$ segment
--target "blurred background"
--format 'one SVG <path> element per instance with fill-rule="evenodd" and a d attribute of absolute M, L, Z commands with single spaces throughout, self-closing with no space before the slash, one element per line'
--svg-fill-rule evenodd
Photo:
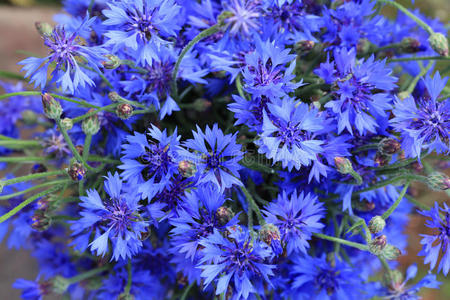
<path fill-rule="evenodd" d="M 15 64 L 28 56 L 24 52 L 30 52 L 42 55 L 46 55 L 46 49 L 43 45 L 40 35 L 36 32 L 34 24 L 37 20 L 54 24 L 53 15 L 61 11 L 61 1 L 55 0 L 0 0 L 0 70 L 19 72 L 21 67 Z M 20 299 L 20 292 L 11 287 L 12 283 L 18 278 L 34 279 L 38 272 L 37 264 L 27 251 L 9 250 L 3 242 L 0 246 L 0 299 Z M 425 233 L 424 220 L 420 215 L 414 214 L 406 231 L 409 237 L 409 248 L 407 253 L 400 258 L 401 269 L 405 270 L 411 263 L 418 262 L 421 277 L 426 273 L 428 268 L 422 264 L 423 259 L 417 257 L 420 247 L 420 233 Z M 444 23 L 449 24 L 450 14 L 450 0 L 415 0 L 414 7 L 420 8 L 421 12 L 431 17 L 440 19 Z M 424 186 L 419 184 L 413 187 L 413 192 L 417 194 L 419 201 L 432 205 L 434 201 L 450 203 L 450 196 L 444 192 L 432 192 Z M 450 279 L 439 274 L 438 278 L 443 284 L 440 290 L 427 290 L 422 293 L 423 298 L 427 300 L 442 299 L 450 299 Z M 382 12 L 392 18 L 395 18 L 396 12 L 389 7 Z M 408 7 L 413 7 L 410 0 L 397 1 Z M 4 176 L 0 172 L 0 177 Z"/>

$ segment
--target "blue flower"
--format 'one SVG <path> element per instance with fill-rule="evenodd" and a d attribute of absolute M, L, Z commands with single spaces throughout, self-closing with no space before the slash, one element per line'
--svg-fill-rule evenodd
<path fill-rule="evenodd" d="M 95 238 L 89 245 L 92 251 L 99 255 L 104 256 L 108 250 L 108 240 L 111 240 L 113 247 L 113 253 L 111 260 L 116 260 L 129 258 L 136 254 L 142 246 L 140 239 L 142 233 L 146 231 L 147 223 L 139 214 L 140 205 L 138 203 L 140 196 L 134 188 L 127 187 L 123 187 L 123 183 L 118 174 L 114 174 L 108 173 L 104 185 L 104 189 L 109 196 L 109 199 L 101 200 L 99 193 L 95 190 L 87 190 L 87 196 L 81 196 L 80 198 L 83 209 L 80 213 L 81 217 L 78 221 L 73 221 L 71 227 L 73 234 L 76 238 L 74 242 L 75 245 L 79 243 L 85 248 L 91 234 L 93 231 L 95 234 Z"/>
<path fill-rule="evenodd" d="M 238 171 L 242 168 L 239 162 L 243 157 L 243 153 L 240 145 L 236 143 L 236 134 L 224 134 L 215 123 L 212 128 L 207 125 L 204 133 L 197 125 L 197 132 L 193 131 L 194 139 L 187 140 L 183 144 L 190 152 L 184 149 L 180 150 L 180 155 L 196 163 L 199 175 L 199 183 L 213 182 L 222 192 L 233 185 L 242 185 L 240 180 Z"/>
<path fill-rule="evenodd" d="M 447 275 L 450 269 L 450 210 L 446 203 L 443 203 L 443 208 L 439 207 L 435 202 L 435 206 L 429 210 L 419 211 L 419 213 L 429 218 L 425 224 L 428 228 L 434 229 L 436 233 L 433 235 L 425 234 L 421 234 L 422 238 L 420 243 L 423 245 L 421 250 L 418 255 L 425 256 L 424 264 L 430 264 L 430 270 L 434 269 L 438 261 L 440 252 L 442 253 L 442 257 L 438 267 L 438 272 L 442 271 L 444 275 Z M 444 220 L 441 219 L 440 212 L 444 213 Z"/>
<path fill-rule="evenodd" d="M 439 96 L 446 84 L 448 78 L 441 78 L 438 72 L 433 78 L 427 76 L 424 81 L 428 95 L 421 98 L 415 101 L 413 97 L 409 97 L 403 100 L 397 99 L 394 106 L 393 112 L 395 116 L 391 121 L 392 126 L 403 136 L 402 147 L 405 151 L 405 154 L 410 157 L 419 157 L 423 148 L 428 150 L 428 152 L 436 151 L 438 153 L 449 153 L 450 149 L 450 100 L 449 98 L 438 101 Z"/>
<path fill-rule="evenodd" d="M 261 5 L 259 1 L 251 0 L 226 0 L 223 4 L 224 10 L 231 12 L 232 16 L 225 19 L 226 24 L 229 24 L 229 30 L 230 34 L 234 36 L 240 34 L 249 36 L 250 32 L 258 29 L 259 25 L 258 19 L 262 13 L 262 9 Z"/>
<path fill-rule="evenodd" d="M 25 77 L 30 77 L 31 82 L 35 82 L 35 87 L 39 86 L 44 89 L 47 82 L 47 73 L 51 64 L 56 64 L 51 74 L 52 82 L 56 82 L 57 86 L 62 88 L 63 92 L 70 92 L 72 95 L 78 87 L 95 86 L 91 73 L 87 74 L 82 69 L 77 60 L 81 59 L 86 61 L 87 65 L 99 73 L 100 62 L 104 60 L 102 55 L 106 53 L 104 49 L 97 46 L 90 47 L 81 45 L 78 35 L 78 32 L 85 30 L 90 27 L 96 18 L 90 18 L 86 16 L 79 28 L 74 32 L 66 32 L 65 27 L 56 27 L 53 31 L 52 36 L 44 36 L 44 43 L 50 50 L 49 55 L 43 58 L 30 57 L 20 62 L 24 66 L 22 70 L 26 71 Z"/>
<path fill-rule="evenodd" d="M 436 279 L 436 275 L 432 274 L 428 274 L 421 278 L 420 281 L 412 285 L 407 286 L 407 282 L 415 278 L 417 273 L 417 265 L 413 263 L 406 271 L 406 277 L 403 281 L 395 282 L 390 282 L 386 288 L 386 290 L 382 292 L 382 297 L 387 299 L 402 300 L 418 300 L 423 298 L 418 295 L 419 291 L 423 288 L 431 288 L 438 289 L 441 283 Z"/>
<path fill-rule="evenodd" d="M 206 238 L 202 239 L 200 243 L 204 248 L 202 251 L 203 257 L 200 262 L 199 268 L 202 269 L 201 275 L 204 279 L 204 284 L 206 288 L 212 281 L 216 281 L 216 295 L 226 292 L 231 282 L 234 289 L 233 296 L 237 299 L 247 299 L 250 293 L 257 293 L 254 285 L 258 283 L 270 283 L 269 276 L 273 275 L 273 270 L 276 266 L 265 263 L 265 261 L 271 254 L 271 250 L 263 243 L 258 240 L 252 240 L 252 238 L 247 230 L 237 228 L 229 231 L 228 239 L 224 237 L 216 230 Z"/>
<path fill-rule="evenodd" d="M 13 287 L 17 289 L 21 289 L 22 291 L 21 295 L 22 299 L 29 300 L 42 300 L 44 295 L 47 295 L 51 293 L 51 283 L 47 282 L 39 283 L 39 276 L 35 281 L 31 281 L 23 279 L 18 279 L 13 283 Z"/>
<path fill-rule="evenodd" d="M 373 56 L 365 60 L 356 60 L 356 54 L 354 48 L 349 51 L 343 49 L 334 51 L 334 57 L 335 61 L 332 63 L 328 62 L 321 64 L 315 73 L 324 79 L 326 83 L 337 85 L 337 90 L 333 92 L 335 100 L 329 102 L 324 106 L 330 109 L 337 119 L 338 123 L 338 134 L 347 129 L 353 136 L 353 128 L 356 128 L 361 135 L 365 135 L 368 132 L 375 133 L 378 126 L 377 118 L 388 118 L 386 111 L 392 108 L 391 99 L 388 94 L 381 92 L 375 93 L 377 89 L 386 92 L 392 90 L 395 86 L 395 77 L 390 76 L 391 70 L 384 67 L 384 62 L 376 61 Z"/>
<path fill-rule="evenodd" d="M 104 35 L 110 39 L 105 45 L 113 45 L 113 52 L 125 47 L 134 50 L 136 53 L 138 63 L 143 65 L 147 64 L 151 65 L 153 61 L 158 61 L 159 59 L 157 54 L 162 48 L 170 43 L 166 38 L 175 37 L 180 27 L 177 23 L 179 16 L 181 7 L 172 0 L 126 0 L 108 3 L 109 9 L 103 10 L 103 14 L 107 17 L 103 24 L 112 27 Z"/>
<path fill-rule="evenodd" d="M 267 158 L 272 159 L 274 163 L 278 162 L 282 163 L 283 168 L 287 168 L 291 171 L 293 167 L 298 170 L 303 166 L 309 166 L 323 150 L 321 146 L 323 141 L 315 139 L 315 133 L 324 129 L 323 124 L 323 118 L 315 108 L 309 109 L 307 104 L 298 102 L 288 98 L 281 100 L 279 104 L 268 104 L 268 111 L 270 115 L 266 112 L 264 113 L 261 138 L 254 143 L 259 146 L 258 152 L 266 155 Z"/>
<path fill-rule="evenodd" d="M 303 192 L 299 194 L 294 190 L 290 197 L 284 190 L 278 197 L 276 202 L 272 202 L 265 207 L 264 212 L 266 222 L 276 225 L 280 230 L 282 242 L 286 243 L 287 254 L 290 255 L 294 252 L 306 254 L 307 248 L 309 248 L 308 240 L 311 239 L 312 233 L 320 231 L 324 226 L 319 220 L 324 217 L 324 209 L 322 203 L 318 202 L 317 197 L 309 193 L 304 196 Z"/>
<path fill-rule="evenodd" d="M 121 159 L 123 164 L 118 167 L 125 171 L 120 175 L 124 180 L 137 183 L 139 192 L 142 193 L 142 198 L 151 198 L 164 189 L 178 169 L 177 152 L 179 144 L 179 138 L 176 128 L 172 135 L 168 135 L 166 130 L 162 131 L 153 125 L 147 134 L 143 134 L 136 132 L 132 135 L 127 136 L 128 143 L 123 145 L 123 155 Z"/>
<path fill-rule="evenodd" d="M 216 230 L 223 232 L 225 228 L 238 224 L 237 216 L 221 216 L 221 211 L 218 209 L 224 204 L 226 200 L 215 185 L 210 183 L 201 186 L 186 195 L 183 202 L 179 206 L 178 217 L 173 218 L 169 221 L 174 227 L 171 232 L 172 236 L 172 242 L 175 248 L 181 253 L 185 253 L 186 257 L 194 260 L 198 252 L 199 243 L 200 239 L 208 236 Z M 232 212 L 224 211 L 225 214 Z"/>

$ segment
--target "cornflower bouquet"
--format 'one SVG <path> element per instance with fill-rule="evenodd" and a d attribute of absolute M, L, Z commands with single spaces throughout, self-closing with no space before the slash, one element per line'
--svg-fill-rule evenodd
<path fill-rule="evenodd" d="M 64 13 L 56 15 L 57 26 L 36 22 L 49 56 L 20 60 L 24 76 L 2 71 L 0 75 L 20 82 L 2 81 L 0 136 L 0 163 L 5 175 L 0 182 L 0 237 L 9 247 L 29 249 L 40 265 L 38 278 L 18 279 L 13 286 L 22 290 L 23 299 L 40 299 L 51 293 L 74 299 L 418 299 L 421 288 L 440 288 L 436 273 L 450 273 L 450 209 L 446 203 L 429 206 L 414 198 L 414 182 L 424 182 L 432 189 L 450 191 L 450 178 L 445 174 L 450 146 L 450 88 L 444 73 L 449 73 L 448 45 L 445 25 L 390 0 L 327 1 L 287 0 L 65 0 Z M 417 260 L 429 265 L 429 273 L 418 276 L 416 263 L 401 271 L 397 259 L 406 252 L 408 242 L 404 230 L 412 214 L 419 213 L 426 218 L 420 242 L 422 249 Z M 395 21 L 380 14 L 385 6 L 399 12 Z M 35 84 L 28 91 L 23 83 Z M 22 140 L 24 132 L 32 133 Z"/>

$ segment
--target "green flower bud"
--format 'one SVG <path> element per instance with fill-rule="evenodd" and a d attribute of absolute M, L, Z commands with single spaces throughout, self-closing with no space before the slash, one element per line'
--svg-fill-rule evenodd
<path fill-rule="evenodd" d="M 112 102 L 117 102 L 121 100 L 122 98 L 117 92 L 113 91 L 109 93 L 108 92 L 108 96 Z"/>
<path fill-rule="evenodd" d="M 45 93 L 41 95 L 42 97 L 42 102 L 45 115 L 50 119 L 56 120 L 60 119 L 63 110 L 59 102 L 54 99 L 50 94 L 46 93 Z"/>
<path fill-rule="evenodd" d="M 397 97 L 401 100 L 403 100 L 411 96 L 411 94 L 407 91 L 401 91 L 403 92 L 399 92 L 397 95 Z"/>
<path fill-rule="evenodd" d="M 199 98 L 194 101 L 193 106 L 194 109 L 199 112 L 203 112 L 210 108 L 211 106 L 211 102 L 203 98 Z"/>
<path fill-rule="evenodd" d="M 385 272 L 383 276 L 383 280 L 382 281 L 384 286 L 385 286 L 392 290 L 398 290 L 398 288 L 402 285 L 404 278 L 403 274 L 399 270 L 395 269 L 389 272 Z"/>
<path fill-rule="evenodd" d="M 37 209 L 31 219 L 31 227 L 36 230 L 39 231 L 45 231 L 50 227 L 52 222 L 51 218 L 47 216 L 43 210 Z"/>
<path fill-rule="evenodd" d="M 271 223 L 265 223 L 259 230 L 259 235 L 260 239 L 272 248 L 272 250 L 277 256 L 283 253 L 283 248 L 281 244 L 281 242 L 280 231 L 278 227 Z"/>
<path fill-rule="evenodd" d="M 186 178 L 187 178 L 191 177 L 195 175 L 197 171 L 197 167 L 196 166 L 192 161 L 188 160 L 184 160 L 178 163 L 178 170 L 181 175 Z"/>
<path fill-rule="evenodd" d="M 353 171 L 353 167 L 352 164 L 349 159 L 348 159 L 344 157 L 335 157 L 334 160 L 337 171 L 342 174 L 348 174 Z"/>
<path fill-rule="evenodd" d="M 120 103 L 116 108 L 116 115 L 120 118 L 125 120 L 126 119 L 130 118 L 132 114 L 134 109 L 133 108 L 130 104 L 124 103 Z"/>
<path fill-rule="evenodd" d="M 82 164 L 77 162 L 73 162 L 70 166 L 67 172 L 71 179 L 75 181 L 79 181 L 83 179 L 85 177 L 86 171 Z"/>
<path fill-rule="evenodd" d="M 35 27 L 41 36 L 46 37 L 51 36 L 51 35 L 53 31 L 53 26 L 45 22 L 35 22 Z"/>
<path fill-rule="evenodd" d="M 369 250 L 372 254 L 376 255 L 380 255 L 383 251 L 383 250 L 386 246 L 387 242 L 386 236 L 384 235 L 380 235 L 372 240 L 369 244 Z"/>
<path fill-rule="evenodd" d="M 70 282 L 68 279 L 61 276 L 57 276 L 53 278 L 52 283 L 52 289 L 54 293 L 59 294 L 64 294 L 67 290 L 70 284 Z"/>
<path fill-rule="evenodd" d="M 222 226 L 225 226 L 234 216 L 234 214 L 230 207 L 222 206 L 218 208 L 215 215 L 218 221 L 218 224 Z"/>
<path fill-rule="evenodd" d="M 387 155 L 391 155 L 395 154 L 399 152 L 401 148 L 401 144 L 396 140 L 392 138 L 384 138 L 379 142 L 378 147 L 378 151 L 382 154 Z"/>
<path fill-rule="evenodd" d="M 103 67 L 107 69 L 114 69 L 118 68 L 121 64 L 121 62 L 120 58 L 115 55 L 109 54 L 105 55 L 105 56 L 108 60 L 102 62 Z"/>
<path fill-rule="evenodd" d="M 61 120 L 61 125 L 64 130 L 68 131 L 72 129 L 73 127 L 73 123 L 72 119 L 68 118 L 65 118 Z"/>
<path fill-rule="evenodd" d="M 446 174 L 439 172 L 434 172 L 427 177 L 427 183 L 430 188 L 434 190 L 446 190 L 450 188 L 450 179 Z"/>
<path fill-rule="evenodd" d="M 100 124 L 97 113 L 83 120 L 82 125 L 82 129 L 85 134 L 90 135 L 94 135 L 99 131 L 100 127 Z M 94 110 L 95 109 L 90 109 L 89 112 Z"/>
<path fill-rule="evenodd" d="M 392 245 L 388 244 L 382 251 L 381 255 L 386 259 L 389 260 L 396 260 L 401 254 L 401 250 L 396 247 Z"/>
<path fill-rule="evenodd" d="M 24 110 L 21 115 L 22 117 L 23 122 L 27 125 L 35 125 L 37 122 L 38 121 L 37 114 L 31 110 Z"/>
<path fill-rule="evenodd" d="M 420 51 L 420 47 L 421 45 L 419 41 L 417 39 L 409 37 L 405 37 L 407 38 L 403 38 L 400 44 L 399 50 L 403 53 L 415 53 L 419 51 Z"/>
<path fill-rule="evenodd" d="M 428 43 L 429 42 L 432 49 L 442 56 L 448 56 L 449 52 L 448 43 L 447 39 L 443 34 L 439 33 L 432 33 L 428 39 Z"/>
<path fill-rule="evenodd" d="M 368 39 L 364 38 L 358 41 L 356 49 L 357 49 L 357 54 L 360 55 L 364 55 L 370 52 L 373 47 L 373 45 Z"/>
<path fill-rule="evenodd" d="M 369 222 L 369 226 L 368 226 L 371 233 L 374 234 L 381 232 L 384 228 L 386 224 L 385 220 L 380 216 L 374 216 Z"/>

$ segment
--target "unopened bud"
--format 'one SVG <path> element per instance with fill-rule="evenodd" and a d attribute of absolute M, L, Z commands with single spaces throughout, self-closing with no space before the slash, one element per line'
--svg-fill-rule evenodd
<path fill-rule="evenodd" d="M 222 11 L 217 18 L 217 21 L 220 26 L 226 25 L 225 24 L 227 19 L 228 19 L 234 16 L 234 13 L 230 11 Z"/>
<path fill-rule="evenodd" d="M 380 166 L 384 166 L 388 164 L 390 160 L 390 156 L 380 153 L 382 152 L 377 151 L 374 158 L 374 162 Z"/>
<path fill-rule="evenodd" d="M 422 50 L 421 48 L 422 48 L 420 43 L 417 39 L 409 37 L 407 37 L 402 39 L 399 50 L 403 53 L 414 53 L 418 52 Z"/>
<path fill-rule="evenodd" d="M 374 234 L 381 232 L 385 227 L 386 223 L 384 219 L 380 216 L 374 216 L 369 222 L 369 226 L 368 226 L 371 233 Z"/>
<path fill-rule="evenodd" d="M 386 259 L 389 260 L 396 260 L 401 254 L 401 250 L 396 247 L 392 245 L 388 244 L 382 251 L 381 255 Z"/>
<path fill-rule="evenodd" d="M 392 138 L 384 138 L 379 142 L 378 147 L 378 151 L 379 151 L 383 154 L 388 155 L 392 155 L 399 152 L 401 148 L 401 144 L 396 140 Z"/>
<path fill-rule="evenodd" d="M 432 33 L 428 39 L 428 41 L 432 49 L 442 56 L 448 56 L 449 52 L 448 43 L 447 39 L 443 34 L 439 33 Z"/>
<path fill-rule="evenodd" d="M 34 164 L 31 169 L 31 172 L 32 174 L 43 173 L 47 171 L 47 167 L 46 169 L 45 165 L 41 164 Z"/>
<path fill-rule="evenodd" d="M 71 164 L 68 170 L 68 173 L 72 180 L 77 181 L 79 181 L 83 179 L 86 173 L 86 171 L 82 164 L 77 162 L 75 162 Z"/>
<path fill-rule="evenodd" d="M 122 98 L 117 92 L 113 91 L 109 93 L 108 94 L 109 99 L 113 102 L 117 102 L 121 100 Z"/>
<path fill-rule="evenodd" d="M 124 103 L 120 103 L 116 108 L 116 115 L 120 118 L 125 120 L 126 119 L 130 118 L 133 113 L 133 108 L 130 104 Z"/>
<path fill-rule="evenodd" d="M 39 231 L 43 231 L 47 230 L 50 227 L 51 223 L 51 218 L 48 217 L 43 210 L 36 210 L 34 214 L 31 218 L 31 227 L 36 230 Z"/>
<path fill-rule="evenodd" d="M 342 174 L 348 174 L 353 171 L 353 167 L 352 164 L 349 159 L 348 159 L 344 157 L 335 157 L 334 160 L 337 171 Z"/>
<path fill-rule="evenodd" d="M 427 183 L 430 188 L 434 190 L 446 190 L 450 188 L 450 179 L 446 174 L 439 172 L 434 172 L 427 177 Z"/>
<path fill-rule="evenodd" d="M 46 211 L 49 207 L 51 205 L 49 205 L 50 203 L 49 198 L 45 197 L 42 198 L 37 201 L 37 209 L 42 211 Z"/>
<path fill-rule="evenodd" d="M 118 68 L 121 64 L 121 62 L 120 58 L 115 55 L 109 54 L 105 55 L 105 56 L 108 60 L 102 62 L 102 65 L 107 69 L 114 69 Z"/>
<path fill-rule="evenodd" d="M 52 283 L 52 290 L 54 293 L 62 295 L 63 294 L 66 292 L 70 284 L 70 282 L 68 279 L 61 276 L 57 276 L 53 278 Z"/>
<path fill-rule="evenodd" d="M 203 112 L 210 108 L 211 106 L 211 102 L 206 99 L 202 98 L 199 98 L 194 101 L 193 106 L 194 109 L 199 112 Z"/>
<path fill-rule="evenodd" d="M 62 112 L 62 108 L 59 102 L 54 99 L 50 94 L 46 93 L 45 93 L 41 95 L 42 97 L 42 102 L 45 115 L 50 119 L 56 120 L 60 119 Z"/>
<path fill-rule="evenodd" d="M 356 49 L 357 49 L 357 54 L 360 55 L 364 55 L 370 52 L 370 51 L 373 46 L 369 40 L 365 38 L 363 38 L 358 41 Z"/>
<path fill-rule="evenodd" d="M 387 241 L 386 236 L 384 235 L 380 235 L 372 240 L 369 244 L 369 250 L 372 254 L 376 255 L 380 255 L 385 247 L 386 247 Z"/>
<path fill-rule="evenodd" d="M 84 147 L 83 145 L 76 145 L 75 148 L 80 155 L 81 156 L 83 155 Z"/>
<path fill-rule="evenodd" d="M 222 206 L 218 208 L 215 215 L 220 226 L 225 226 L 234 216 L 234 214 L 230 207 Z"/>
<path fill-rule="evenodd" d="M 295 43 L 294 47 L 295 51 L 304 53 L 307 52 L 311 51 L 315 44 L 313 41 L 307 40 L 303 40 L 305 41 L 300 41 L 296 43 Z"/>
<path fill-rule="evenodd" d="M 280 232 L 278 228 L 278 227 L 273 224 L 269 223 L 266 223 L 260 228 L 259 232 L 259 236 L 261 240 L 271 247 L 276 256 L 282 254 L 283 250 L 281 243 Z"/>
<path fill-rule="evenodd" d="M 21 115 L 23 122 L 27 125 L 35 125 L 37 122 L 38 121 L 37 114 L 31 110 L 24 110 Z"/>
<path fill-rule="evenodd" d="M 46 37 L 51 36 L 53 31 L 53 26 L 45 22 L 35 22 L 35 27 L 41 36 Z"/>
<path fill-rule="evenodd" d="M 403 274 L 399 270 L 395 269 L 389 272 L 385 272 L 383 276 L 383 285 L 389 288 L 390 290 L 397 291 L 402 287 L 402 284 L 404 280 L 404 278 Z"/>
<path fill-rule="evenodd" d="M 94 135 L 99 131 L 100 127 L 100 124 L 97 113 L 83 120 L 82 124 L 82 128 L 83 132 L 87 135 Z M 95 109 L 90 109 L 89 112 L 93 111 Z"/>
<path fill-rule="evenodd" d="M 407 91 L 401 91 L 403 92 L 399 92 L 397 95 L 397 97 L 401 100 L 403 100 L 411 96 L 411 94 Z"/>
<path fill-rule="evenodd" d="M 72 119 L 68 118 L 65 118 L 61 120 L 61 125 L 64 130 L 67 131 L 71 130 L 73 127 L 73 123 Z"/>
<path fill-rule="evenodd" d="M 374 208 L 375 210 L 375 204 L 374 202 L 370 202 L 364 199 L 363 201 L 356 201 L 352 202 L 352 207 L 353 207 L 357 210 L 363 212 L 368 212 L 373 210 Z"/>
<path fill-rule="evenodd" d="M 184 160 L 178 163 L 178 170 L 181 175 L 186 178 L 191 177 L 195 175 L 197 171 L 197 167 L 196 166 L 192 161 L 188 160 Z"/>

